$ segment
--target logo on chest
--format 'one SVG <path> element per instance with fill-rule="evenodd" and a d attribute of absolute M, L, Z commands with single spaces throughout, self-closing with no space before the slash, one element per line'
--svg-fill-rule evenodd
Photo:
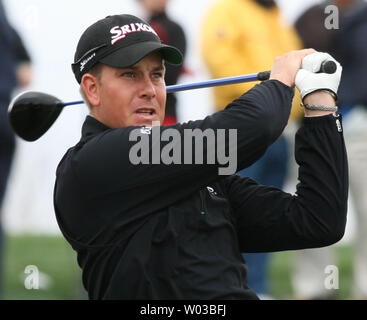
<path fill-rule="evenodd" d="M 212 187 L 208 186 L 207 185 L 207 189 L 209 193 L 213 195 L 217 195 L 217 193 Z"/>

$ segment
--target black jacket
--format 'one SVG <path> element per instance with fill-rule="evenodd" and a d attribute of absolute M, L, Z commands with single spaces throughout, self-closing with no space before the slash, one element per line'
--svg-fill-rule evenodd
<path fill-rule="evenodd" d="M 91 299 L 256 299 L 256 295 L 247 285 L 247 269 L 240 252 L 253 252 L 287 250 L 325 246 L 336 242 L 343 236 L 346 222 L 348 180 L 347 160 L 342 132 L 338 131 L 340 119 L 330 116 L 306 118 L 296 137 L 296 159 L 300 167 L 297 194 L 292 195 L 275 188 L 260 185 L 251 179 L 218 175 L 218 163 L 212 165 L 188 164 L 177 165 L 149 164 L 133 165 L 129 160 L 129 150 L 136 142 L 129 141 L 129 134 L 135 127 L 111 129 L 89 116 L 84 123 L 81 141 L 66 153 L 58 167 L 54 196 L 55 211 L 61 231 L 78 254 L 78 261 L 83 271 L 83 281 Z M 161 128 L 161 133 L 171 127 L 181 131 L 191 128 L 237 129 L 238 170 L 247 167 L 259 158 L 284 129 L 289 115 L 293 90 L 274 79 L 258 85 L 232 103 L 224 110 L 200 120 Z"/>

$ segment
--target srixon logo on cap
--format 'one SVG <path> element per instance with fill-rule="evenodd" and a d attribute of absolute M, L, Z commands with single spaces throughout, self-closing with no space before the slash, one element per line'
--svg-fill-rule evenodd
<path fill-rule="evenodd" d="M 110 33 L 114 35 L 111 38 L 111 44 L 113 45 L 118 41 L 126 37 L 127 34 L 138 32 L 149 32 L 154 34 L 158 36 L 157 34 L 152 27 L 146 24 L 142 23 L 130 23 L 132 24 L 127 24 L 123 26 L 116 26 L 112 28 L 111 27 Z"/>
<path fill-rule="evenodd" d="M 83 70 L 85 66 L 90 60 L 96 56 L 96 53 L 91 54 L 89 57 L 88 57 L 80 62 L 80 71 L 84 71 Z"/>

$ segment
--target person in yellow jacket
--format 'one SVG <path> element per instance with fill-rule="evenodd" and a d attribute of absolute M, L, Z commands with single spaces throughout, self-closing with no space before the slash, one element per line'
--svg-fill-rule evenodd
<path fill-rule="evenodd" d="M 202 56 L 212 78 L 219 78 L 260 72 L 270 70 L 276 57 L 292 50 L 297 50 L 303 47 L 296 31 L 283 20 L 279 9 L 273 0 L 220 0 L 215 2 L 206 14 L 202 23 L 201 44 Z M 241 176 L 248 176 L 263 184 L 282 188 L 286 177 L 288 164 L 288 141 L 283 135 L 270 147 L 262 158 L 250 167 L 237 173 Z M 267 276 L 267 268 L 270 258 L 268 253 L 260 253 L 258 254 L 243 254 L 249 269 L 249 286 L 261 297 L 266 298 L 269 294 Z M 220 110 L 236 98 L 253 87 L 257 82 L 215 87 L 214 90 L 214 100 L 216 109 Z M 303 116 L 303 111 L 300 107 L 301 100 L 298 91 L 294 97 L 290 121 L 296 121 Z"/>

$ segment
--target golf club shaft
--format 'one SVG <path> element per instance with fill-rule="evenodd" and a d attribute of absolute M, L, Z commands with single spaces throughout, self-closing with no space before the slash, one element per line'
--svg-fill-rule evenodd
<path fill-rule="evenodd" d="M 263 80 L 267 80 L 271 72 L 267 71 L 265 72 L 260 72 L 260 73 L 244 75 L 221 78 L 204 81 L 195 83 L 182 84 L 167 86 L 167 93 L 196 89 L 210 87 L 227 85 L 246 82 L 256 81 Z"/>
<path fill-rule="evenodd" d="M 264 71 L 258 73 L 236 76 L 221 78 L 214 79 L 200 82 L 167 86 L 166 89 L 167 93 L 171 93 L 176 92 L 210 87 L 227 85 L 255 81 L 261 81 L 268 80 L 270 76 L 270 71 Z M 321 64 L 319 72 L 331 74 L 335 72 L 337 67 L 334 61 L 326 60 Z M 64 108 L 66 106 L 85 103 L 83 101 L 76 101 L 72 102 L 63 103 Z"/>
<path fill-rule="evenodd" d="M 229 77 L 214 79 L 200 82 L 192 83 L 182 84 L 167 86 L 166 89 L 167 93 L 170 93 L 182 91 L 197 89 L 210 87 L 227 85 L 255 81 L 259 81 L 268 80 L 270 73 L 270 71 L 263 72 L 252 74 L 244 75 Z M 64 108 L 66 106 L 80 104 L 84 103 L 84 101 L 79 101 L 63 103 Z"/>

